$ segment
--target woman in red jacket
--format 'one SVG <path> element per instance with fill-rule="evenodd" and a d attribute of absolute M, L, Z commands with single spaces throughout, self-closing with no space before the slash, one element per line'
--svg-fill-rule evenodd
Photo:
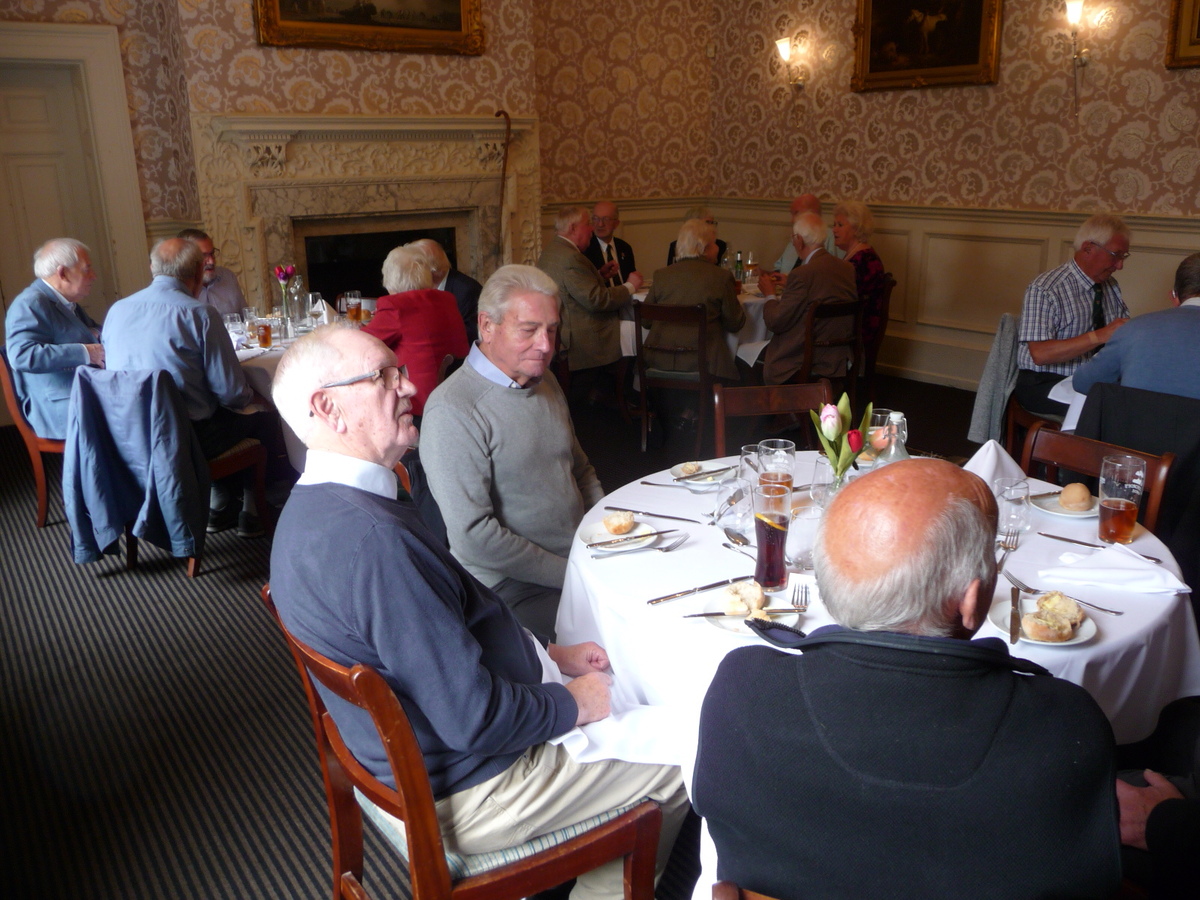
<path fill-rule="evenodd" d="M 378 299 L 374 316 L 363 330 L 383 341 L 396 355 L 399 363 L 408 367 L 408 376 L 417 388 L 412 410 L 414 416 L 422 415 L 426 399 L 438 383 L 438 369 L 446 354 L 464 358 L 469 349 L 465 328 L 453 294 L 432 288 L 432 275 L 424 255 L 404 245 L 391 250 L 382 267 L 383 283 L 389 294 Z"/>

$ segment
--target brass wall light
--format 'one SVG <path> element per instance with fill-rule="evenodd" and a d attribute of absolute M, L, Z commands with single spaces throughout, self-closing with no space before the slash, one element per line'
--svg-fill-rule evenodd
<path fill-rule="evenodd" d="M 1079 47 L 1078 34 L 1078 27 L 1082 18 L 1084 0 L 1066 0 L 1066 17 L 1071 30 L 1071 61 L 1073 81 L 1073 102 L 1074 116 L 1078 118 L 1079 106 L 1079 84 L 1080 70 L 1090 63 L 1090 53 L 1088 49 Z"/>
<path fill-rule="evenodd" d="M 775 43 L 776 49 L 788 75 L 789 82 L 796 91 L 803 91 L 808 73 L 803 61 L 808 48 L 808 34 L 805 30 L 792 37 L 779 38 Z"/>

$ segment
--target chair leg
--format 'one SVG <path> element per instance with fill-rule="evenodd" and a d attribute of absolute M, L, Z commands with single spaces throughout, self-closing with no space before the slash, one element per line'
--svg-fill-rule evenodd
<path fill-rule="evenodd" d="M 255 465 L 254 495 L 259 517 L 268 535 L 273 535 L 275 523 L 274 512 L 268 504 L 265 488 L 266 482 L 266 464 L 264 459 Z"/>
<path fill-rule="evenodd" d="M 630 357 L 623 357 L 616 362 L 614 367 L 615 387 L 615 396 L 622 418 L 627 424 L 631 422 L 624 390 L 625 381 L 628 376 Z"/>
<path fill-rule="evenodd" d="M 202 556 L 196 556 L 194 557 L 189 557 L 187 567 L 187 576 L 190 578 L 196 578 L 199 573 L 201 564 Z"/>
<path fill-rule="evenodd" d="M 41 452 L 33 451 L 30 456 L 35 482 L 38 506 L 37 513 L 36 525 L 39 529 L 45 526 L 48 510 L 48 489 L 43 458 Z"/>

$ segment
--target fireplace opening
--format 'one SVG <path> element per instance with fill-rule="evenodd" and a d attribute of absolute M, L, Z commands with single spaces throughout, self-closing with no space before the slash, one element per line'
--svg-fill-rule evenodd
<path fill-rule="evenodd" d="M 453 268 L 457 268 L 456 228 L 451 227 L 333 234 L 309 235 L 303 237 L 309 291 L 320 292 L 326 301 L 333 302 L 339 294 L 352 290 L 359 290 L 363 297 L 376 298 L 388 293 L 382 283 L 382 265 L 388 254 L 396 247 L 421 238 L 432 238 L 442 246 Z"/>

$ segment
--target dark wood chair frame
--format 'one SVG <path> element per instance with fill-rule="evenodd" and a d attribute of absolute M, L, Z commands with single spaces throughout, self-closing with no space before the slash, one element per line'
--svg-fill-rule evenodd
<path fill-rule="evenodd" d="M 869 401 L 873 402 L 875 397 L 875 383 L 877 358 L 883 342 L 889 322 L 890 308 L 890 300 L 897 283 L 891 273 L 885 273 L 885 279 L 883 283 L 881 308 L 882 314 L 882 326 L 870 343 L 864 343 L 865 360 L 862 373 L 863 391 Z"/>
<path fill-rule="evenodd" d="M 1022 453 L 1021 468 L 1029 476 L 1036 477 L 1038 465 L 1044 466 L 1046 480 L 1055 481 L 1059 468 L 1098 478 L 1104 456 L 1126 454 L 1146 461 L 1146 476 L 1140 520 L 1147 530 L 1154 532 L 1169 474 L 1176 455 L 1169 452 L 1157 455 L 1087 438 L 1045 427 L 1043 423 L 1037 422 L 1030 427 Z"/>
<path fill-rule="evenodd" d="M 48 453 L 61 455 L 65 454 L 65 441 L 40 437 L 35 431 L 24 415 L 20 402 L 17 398 L 6 346 L 0 345 L 0 357 L 3 357 L 3 367 L 0 373 L 6 406 L 26 447 L 33 471 L 37 500 L 37 510 L 36 527 L 44 528 L 48 511 L 48 491 L 43 454 Z"/>
<path fill-rule="evenodd" d="M 714 456 L 720 457 L 738 453 L 738 448 L 728 448 L 726 442 L 726 418 L 731 417 L 744 417 L 806 412 L 834 402 L 831 382 L 823 377 L 815 383 L 742 387 L 728 387 L 717 383 L 713 388 L 714 428 Z M 811 421 L 804 415 L 801 425 L 812 442 Z"/>
<path fill-rule="evenodd" d="M 735 883 L 727 881 L 714 883 L 712 890 L 712 900 L 774 900 L 769 896 L 745 889 L 739 888 Z"/>
<path fill-rule="evenodd" d="M 708 368 L 707 353 L 707 308 L 702 304 L 691 306 L 676 306 L 635 303 L 634 310 L 636 370 L 640 389 L 641 449 L 645 453 L 650 425 L 649 388 L 661 388 L 696 392 L 699 398 L 697 414 L 695 455 L 700 456 L 703 436 L 708 415 L 708 403 L 715 381 Z M 693 373 L 680 373 L 682 377 L 661 377 L 650 374 L 655 370 L 646 366 L 645 350 L 662 352 L 695 354 L 697 361 L 697 371 Z M 697 329 L 696 346 L 646 344 L 643 338 L 643 328 L 654 322 L 691 326 Z"/>
<path fill-rule="evenodd" d="M 788 382 L 804 384 L 813 382 L 812 370 L 816 348 L 839 347 L 850 347 L 852 364 L 845 378 L 845 389 L 849 397 L 852 408 L 856 408 L 857 382 L 864 369 L 865 353 L 862 338 L 862 321 L 864 304 L 862 300 L 813 303 L 806 312 L 803 325 L 805 334 L 804 353 L 799 371 Z M 852 317 L 852 329 L 846 340 L 815 340 L 814 333 L 816 320 Z"/>
<path fill-rule="evenodd" d="M 653 900 L 656 853 L 663 815 L 657 804 L 648 800 L 595 828 L 524 859 L 452 883 L 430 785 L 421 751 L 395 692 L 373 668 L 360 664 L 348 669 L 329 660 L 294 637 L 279 618 L 267 584 L 261 590 L 263 600 L 285 637 L 305 689 L 326 789 L 332 836 L 334 900 L 368 900 L 363 884 L 363 817 L 353 793 L 354 787 L 384 811 L 405 822 L 412 900 L 514 900 L 547 890 L 617 858 L 624 857 L 624 883 L 626 900 Z M 395 790 L 379 781 L 352 756 L 316 689 L 314 679 L 341 698 L 367 711 L 378 729 L 396 784 Z"/>

